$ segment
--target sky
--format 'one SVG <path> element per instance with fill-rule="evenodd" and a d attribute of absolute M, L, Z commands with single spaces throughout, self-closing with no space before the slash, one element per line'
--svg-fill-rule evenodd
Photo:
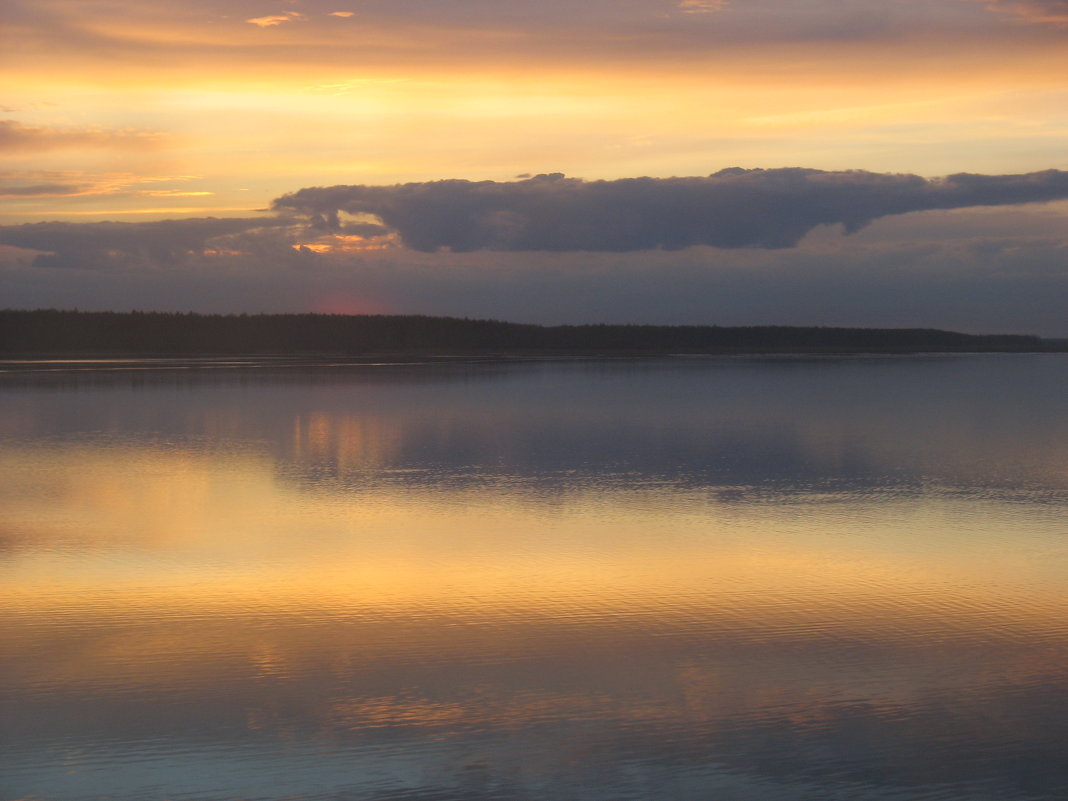
<path fill-rule="evenodd" d="M 237 312 L 422 313 L 546 323 L 773 324 L 920 327 L 1068 336 L 1068 0 L 210 0 L 7 0 L 2 11 L 4 91 L 0 99 L 0 307 Z"/>

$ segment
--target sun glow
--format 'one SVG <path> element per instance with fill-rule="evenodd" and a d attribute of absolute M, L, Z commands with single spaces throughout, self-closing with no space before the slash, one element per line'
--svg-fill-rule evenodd
<path fill-rule="evenodd" d="M 164 166 L 205 176 L 210 186 L 195 188 L 205 214 L 264 207 L 274 197 L 300 186 L 396 182 L 454 177 L 504 179 L 521 172 L 561 172 L 586 177 L 701 175 L 731 165 L 857 168 L 936 175 L 975 169 L 976 152 L 1004 161 L 1007 172 L 1047 168 L 1054 139 L 1063 137 L 1068 121 L 1048 110 L 1063 106 L 1059 78 L 1068 68 L 1065 50 L 1040 37 L 1042 25 L 1028 25 L 1029 39 L 977 3 L 954 11 L 1000 41 L 995 60 L 986 42 L 979 48 L 966 32 L 934 32 L 938 46 L 909 37 L 854 40 L 847 35 L 827 46 L 801 39 L 770 42 L 761 37 L 767 21 L 749 30 L 744 3 L 681 2 L 675 16 L 701 27 L 690 34 L 715 36 L 719 25 L 739 25 L 729 42 L 688 52 L 693 43 L 668 29 L 663 35 L 683 49 L 618 50 L 612 39 L 592 38 L 583 50 L 504 20 L 491 30 L 457 23 L 434 26 L 341 9 L 297 10 L 250 16 L 199 6 L 169 10 L 125 0 L 86 19 L 77 5 L 51 0 L 41 5 L 86 26 L 107 43 L 78 40 L 64 50 L 26 19 L 21 20 L 23 49 L 7 100 L 20 147 L 33 147 L 35 169 L 151 175 Z M 88 197 L 77 206 L 42 195 L 27 212 L 81 212 L 95 203 Z M 129 70 L 125 47 L 147 42 L 163 52 Z M 909 137 L 888 148 L 888 126 L 908 125 Z M 100 214 L 116 205 L 96 202 Z M 360 57 L 372 45 L 378 57 Z M 1001 67 L 1011 55 L 1013 70 Z"/>

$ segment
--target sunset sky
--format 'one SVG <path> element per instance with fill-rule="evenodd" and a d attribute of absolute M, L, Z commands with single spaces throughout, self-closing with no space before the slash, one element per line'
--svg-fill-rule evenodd
<path fill-rule="evenodd" d="M 2 14 L 5 87 L 0 106 L 0 306 L 30 308 L 429 313 L 541 322 L 608 322 L 916 326 L 1068 337 L 1068 0 L 684 0 L 288 0 L 8 0 Z"/>

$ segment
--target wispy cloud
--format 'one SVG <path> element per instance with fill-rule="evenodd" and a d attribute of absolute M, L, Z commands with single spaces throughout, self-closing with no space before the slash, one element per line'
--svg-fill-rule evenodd
<path fill-rule="evenodd" d="M 1068 24 L 1068 0 L 986 0 L 991 7 L 995 10 L 1015 15 L 1029 22 L 1038 23 Z"/>
<path fill-rule="evenodd" d="M 110 130 L 91 128 L 87 129 L 25 125 L 13 120 L 0 120 L 0 152 L 38 152 L 65 149 L 91 148 L 134 149 L 153 149 L 162 146 L 166 140 L 166 136 L 158 132 L 135 129 Z"/>
<path fill-rule="evenodd" d="M 202 197 L 215 195 L 213 191 L 187 191 L 168 189 L 159 189 L 157 190 L 137 190 L 134 194 L 147 197 Z"/>
<path fill-rule="evenodd" d="M 285 28 L 268 63 L 310 63 L 381 66 L 384 59 L 393 64 L 489 60 L 495 66 L 508 59 L 567 55 L 586 63 L 621 53 L 675 57 L 683 51 L 710 61 L 709 44 L 737 46 L 775 41 L 836 41 L 896 39 L 907 45 L 914 33 L 945 34 L 948 42 L 962 36 L 995 36 L 1004 45 L 1023 33 L 992 21 L 978 2 L 914 0 L 764 0 L 733 3 L 728 0 L 604 0 L 521 2 L 458 0 L 454 2 L 381 2 L 361 4 L 356 10 L 330 10 L 331 5 L 304 3 L 301 11 L 264 8 L 260 14 L 251 0 L 198 0 L 177 6 L 127 0 L 89 7 L 74 0 L 9 0 L 4 10 L 23 53 L 47 64 L 77 56 L 99 58 L 101 64 L 113 65 L 117 56 L 140 57 L 142 68 L 171 65 L 182 56 L 231 65 L 236 50 L 248 48 L 251 61 L 268 57 L 258 49 L 263 39 L 235 28 Z M 1057 18 L 1062 12 L 1061 0 L 992 0 L 998 4 L 1044 18 Z M 335 20 L 357 16 L 362 37 L 341 41 L 324 32 L 327 15 Z"/>
<path fill-rule="evenodd" d="M 727 0 L 681 0 L 676 7 L 684 13 L 691 14 L 712 13 L 720 11 L 725 8 L 727 4 Z"/>
<path fill-rule="evenodd" d="M 244 21 L 250 24 L 263 28 L 270 27 L 274 27 L 285 23 L 304 19 L 304 14 L 290 11 L 280 15 L 272 15 L 247 19 Z"/>
<path fill-rule="evenodd" d="M 213 195 L 212 191 L 200 189 L 186 189 L 179 185 L 198 180 L 198 176 L 182 175 L 141 175 L 124 172 L 111 172 L 95 173 L 72 170 L 15 170 L 0 172 L 0 195 L 13 197 L 78 196 L 198 197 Z M 160 186 L 162 184 L 178 184 L 179 186 Z"/>
<path fill-rule="evenodd" d="M 0 184 L 0 196 L 15 197 L 33 197 L 60 196 L 79 195 L 87 189 L 86 185 L 72 184 L 43 183 L 45 184 L 15 185 L 6 185 Z"/>

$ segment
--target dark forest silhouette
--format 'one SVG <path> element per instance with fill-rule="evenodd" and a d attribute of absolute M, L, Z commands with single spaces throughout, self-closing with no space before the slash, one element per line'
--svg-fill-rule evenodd
<path fill-rule="evenodd" d="M 544 326 L 462 318 L 398 315 L 262 314 L 219 315 L 149 312 L 85 312 L 56 310 L 0 311 L 0 355 L 11 357 L 53 355 L 163 356 L 198 355 L 341 355 L 354 357 L 387 353 L 439 355 L 460 354 L 506 355 L 692 353 L 848 352 L 1039 351 L 1055 348 L 1034 335 L 972 335 L 933 329 L 884 329 L 772 326 L 721 327 L 717 326 L 591 325 Z"/>

